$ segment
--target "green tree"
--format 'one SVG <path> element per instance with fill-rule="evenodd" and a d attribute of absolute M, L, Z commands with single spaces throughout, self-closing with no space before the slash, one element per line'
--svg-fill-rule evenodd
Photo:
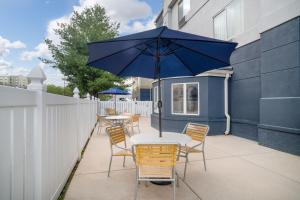
<path fill-rule="evenodd" d="M 63 88 L 65 87 L 56 86 L 51 84 L 49 85 L 47 85 L 47 92 L 50 93 L 61 95 L 69 96 L 73 96 L 73 92 L 72 88 L 68 87 Z"/>
<path fill-rule="evenodd" d="M 88 92 L 96 96 L 97 92 L 118 85 L 122 88 L 125 88 L 124 79 L 117 77 L 110 73 L 99 69 L 89 67 L 86 65 L 88 57 L 88 52 L 87 43 L 102 40 L 109 39 L 117 36 L 118 32 L 119 24 L 111 22 L 109 17 L 105 14 L 105 9 L 98 5 L 91 8 L 87 8 L 80 13 L 75 11 L 73 13 L 69 23 L 59 23 L 58 28 L 54 30 L 59 37 L 59 45 L 49 39 L 44 40 L 52 54 L 52 59 L 48 59 L 40 58 L 45 64 L 50 64 L 54 67 L 59 69 L 66 77 L 70 87 L 78 87 L 82 95 Z"/>

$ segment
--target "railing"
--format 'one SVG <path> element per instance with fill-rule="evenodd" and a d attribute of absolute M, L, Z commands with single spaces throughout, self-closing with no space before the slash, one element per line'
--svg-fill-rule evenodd
<path fill-rule="evenodd" d="M 121 113 L 128 112 L 137 114 L 141 114 L 141 116 L 150 117 L 150 116 L 152 112 L 152 101 L 123 101 L 121 102 L 116 102 L 116 106 L 117 112 Z M 102 101 L 98 102 L 98 113 L 100 113 L 102 115 L 106 114 L 105 113 L 105 108 L 114 108 L 114 101 Z"/>
<path fill-rule="evenodd" d="M 97 110 L 97 103 L 95 100 L 83 99 L 78 99 L 78 90 L 75 92 L 75 98 L 56 95 L 43 92 L 42 80 L 39 84 L 35 80 L 31 80 L 32 84 L 29 86 L 29 90 L 0 86 L 0 163 L 0 199 L 13 199 L 44 200 L 57 199 L 69 175 L 76 163 L 80 158 L 81 152 L 92 131 L 96 121 L 95 117 Z"/>

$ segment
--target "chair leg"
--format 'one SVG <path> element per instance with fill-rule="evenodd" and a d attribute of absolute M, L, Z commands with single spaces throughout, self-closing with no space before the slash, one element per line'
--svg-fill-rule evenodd
<path fill-rule="evenodd" d="M 134 200 L 137 200 L 138 188 L 139 183 L 138 179 L 136 180 L 136 184 L 135 193 Z"/>
<path fill-rule="evenodd" d="M 123 156 L 123 167 L 125 167 L 125 162 L 126 156 Z"/>
<path fill-rule="evenodd" d="M 99 134 L 100 124 L 100 122 L 97 123 L 98 127 L 97 134 Z"/>
<path fill-rule="evenodd" d="M 176 186 L 179 187 L 179 176 L 177 172 L 176 173 Z"/>
<path fill-rule="evenodd" d="M 138 123 L 138 131 L 140 134 L 140 128 Z"/>
<path fill-rule="evenodd" d="M 110 173 L 112 161 L 113 156 L 111 156 L 110 160 L 108 174 L 108 178 L 110 175 Z"/>
<path fill-rule="evenodd" d="M 99 136 L 101 134 L 102 126 L 101 127 L 99 123 L 99 128 L 98 132 Z"/>
<path fill-rule="evenodd" d="M 184 171 L 184 175 L 183 180 L 185 180 L 186 175 L 186 171 L 188 159 L 188 154 L 186 154 L 186 157 Z"/>
<path fill-rule="evenodd" d="M 205 155 L 204 151 L 202 152 L 204 165 L 205 170 L 206 172 L 206 164 Z"/>
<path fill-rule="evenodd" d="M 176 198 L 176 185 L 174 181 L 173 186 L 173 200 L 177 199 Z"/>

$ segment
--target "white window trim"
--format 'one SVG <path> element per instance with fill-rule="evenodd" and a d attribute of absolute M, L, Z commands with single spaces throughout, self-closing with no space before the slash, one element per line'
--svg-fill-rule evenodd
<path fill-rule="evenodd" d="M 179 4 L 181 4 L 181 2 L 183 7 L 184 5 L 182 4 L 184 4 L 184 0 L 179 0 L 178 2 L 177 9 L 177 13 L 178 23 L 181 23 L 179 22 L 183 20 L 186 21 L 186 15 L 187 17 L 191 10 L 191 0 L 189 0 L 189 5 L 190 7 L 187 13 L 185 15 L 184 12 L 184 7 L 183 9 L 182 13 L 183 11 L 183 15 L 180 19 L 179 16 Z"/>
<path fill-rule="evenodd" d="M 153 111 L 154 113 L 158 113 L 159 111 L 157 110 L 159 109 L 154 106 L 157 105 L 158 99 L 158 86 L 155 86 L 153 89 Z"/>
<path fill-rule="evenodd" d="M 186 82 L 184 83 L 172 83 L 171 86 L 171 109 L 172 115 L 179 115 L 192 116 L 196 116 L 200 115 L 200 91 L 199 82 Z M 186 113 L 186 85 L 188 85 L 189 84 L 197 84 L 198 90 L 198 100 L 197 98 L 198 108 L 197 113 Z M 173 110 L 173 87 L 176 85 L 183 85 L 183 97 L 184 101 L 183 102 L 183 113 L 175 113 Z"/>
<path fill-rule="evenodd" d="M 226 11 L 226 40 L 232 40 L 245 31 L 245 24 L 244 17 L 245 13 L 244 4 L 244 0 L 233 0 L 229 3 L 222 9 L 218 12 L 212 17 L 213 19 L 213 34 L 215 39 L 216 37 L 215 30 L 214 26 L 215 28 L 215 18 L 224 11 L 225 13 Z M 227 8 L 235 1 L 240 1 L 241 3 L 242 14 L 241 18 L 242 22 L 242 26 L 240 31 L 234 35 L 230 37 L 228 37 L 228 26 L 227 22 L 228 24 L 227 17 Z"/>

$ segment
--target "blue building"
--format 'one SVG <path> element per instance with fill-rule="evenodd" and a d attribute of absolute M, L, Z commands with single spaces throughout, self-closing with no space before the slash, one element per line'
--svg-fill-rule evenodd
<path fill-rule="evenodd" d="M 151 101 L 152 99 L 151 92 L 153 79 L 150 79 L 137 77 L 136 78 L 132 78 L 133 85 L 132 86 L 132 98 L 137 100 L 140 101 Z"/>
<path fill-rule="evenodd" d="M 195 77 L 187 77 L 163 79 L 162 84 L 162 99 L 163 103 L 162 118 L 162 124 L 163 130 L 181 132 L 186 123 L 191 121 L 210 125 L 210 135 L 224 134 L 228 133 L 256 141 L 260 144 L 276 149 L 295 154 L 300 155 L 300 44 L 299 40 L 300 34 L 300 1 L 290 0 L 281 1 L 261 0 L 227 0 L 221 1 L 213 0 L 207 1 L 201 0 L 197 1 L 189 0 L 164 0 L 164 7 L 156 20 L 157 26 L 165 25 L 170 28 L 201 35 L 238 42 L 238 47 L 231 57 L 231 66 L 218 70 L 210 71 Z M 158 127 L 158 117 L 156 113 L 157 89 L 155 81 L 153 87 L 153 113 L 151 117 L 152 127 Z"/>

